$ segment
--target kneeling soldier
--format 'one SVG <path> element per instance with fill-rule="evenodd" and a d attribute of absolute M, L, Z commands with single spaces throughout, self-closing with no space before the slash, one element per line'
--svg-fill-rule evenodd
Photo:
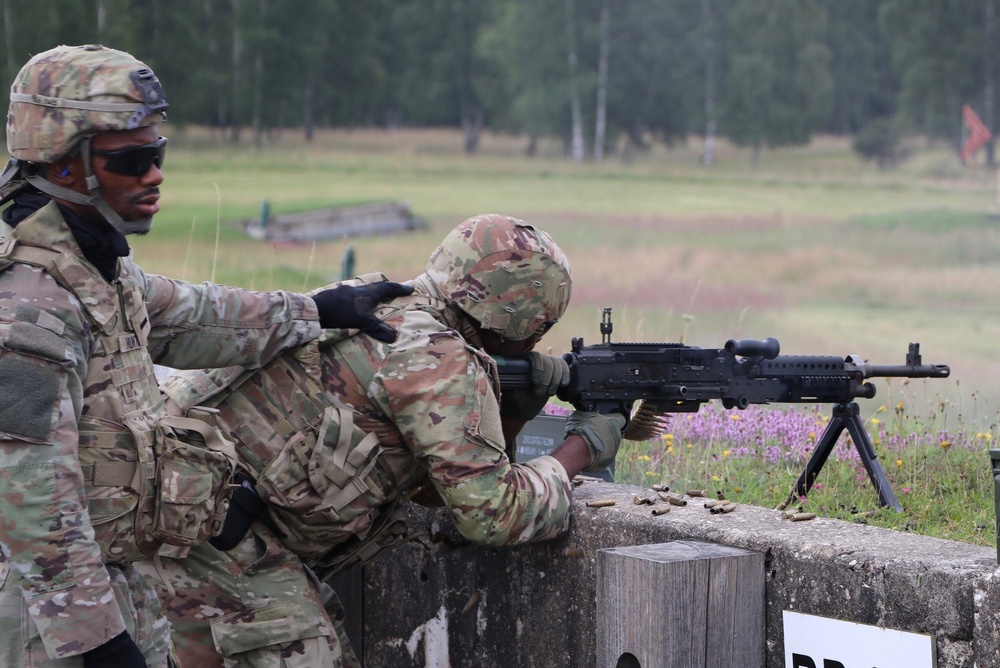
<path fill-rule="evenodd" d="M 570 416 L 567 439 L 549 456 L 511 464 L 515 436 L 569 377 L 564 360 L 531 351 L 545 333 L 563 314 L 569 302 L 572 280 L 568 260 L 547 234 L 521 221 L 501 215 L 481 215 L 459 224 L 432 255 L 425 273 L 410 282 L 416 290 L 377 309 L 376 314 L 400 334 L 391 346 L 365 335 L 346 331 L 282 355 L 257 372 L 179 372 L 162 385 L 177 412 L 195 404 L 216 407 L 222 431 L 235 441 L 240 461 L 243 490 L 236 492 L 223 534 L 179 559 L 164 559 L 165 586 L 173 588 L 168 613 L 183 666 L 257 665 L 270 651 L 290 666 L 358 666 L 340 629 L 326 614 L 318 581 L 364 563 L 406 536 L 404 500 L 432 499 L 447 506 L 460 534 L 480 544 L 496 546 L 555 538 L 568 528 L 572 477 L 582 470 L 599 470 L 611 464 L 621 439 L 624 416 L 576 412 Z M 532 388 L 500 394 L 493 355 L 526 356 L 532 361 Z M 373 274 L 357 281 L 370 282 L 383 278 Z"/>

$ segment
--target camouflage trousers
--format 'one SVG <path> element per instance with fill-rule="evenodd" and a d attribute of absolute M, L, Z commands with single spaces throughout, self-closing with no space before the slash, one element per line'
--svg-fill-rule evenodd
<path fill-rule="evenodd" d="M 139 567 L 166 600 L 169 594 L 160 576 L 173 588 L 173 595 L 167 604 L 167 615 L 181 668 L 361 668 L 348 644 L 339 619 L 334 623 L 324 608 L 324 589 L 296 556 L 285 548 L 268 526 L 258 521 L 240 544 L 225 553 L 207 544 L 193 548 L 182 558 L 162 558 L 159 575 L 151 562 L 141 562 Z"/>
<path fill-rule="evenodd" d="M 125 623 L 127 631 L 142 651 L 149 668 L 169 668 L 177 664 L 171 662 L 170 630 L 166 618 L 160 615 L 160 603 L 155 591 L 132 565 L 106 567 L 111 577 L 111 585 Z M 17 588 L 3 584 L 6 564 L 0 565 L 0 667 L 9 668 L 81 668 L 84 660 L 79 656 L 56 659 L 48 658 L 35 625 L 27 610 L 27 606 Z"/>

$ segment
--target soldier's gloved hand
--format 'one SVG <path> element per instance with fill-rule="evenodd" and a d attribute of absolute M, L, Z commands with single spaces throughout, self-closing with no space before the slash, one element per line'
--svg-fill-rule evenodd
<path fill-rule="evenodd" d="M 147 668 L 147 664 L 140 650 L 128 633 L 123 632 L 101 645 L 82 654 L 84 668 Z"/>
<path fill-rule="evenodd" d="M 316 293 L 313 297 L 319 314 L 319 321 L 322 328 L 358 329 L 378 340 L 387 343 L 395 342 L 396 334 L 393 329 L 373 316 L 372 311 L 377 304 L 397 297 L 409 295 L 413 292 L 413 287 L 393 282 L 381 282 L 368 285 L 355 286 L 343 285 Z"/>
<path fill-rule="evenodd" d="M 581 436 L 587 445 L 591 455 L 591 464 L 583 470 L 590 472 L 602 471 L 613 463 L 622 439 L 623 431 L 627 423 L 625 416 L 618 413 L 604 415 L 595 412 L 575 411 L 569 415 L 565 430 L 566 436 L 573 434 Z"/>
<path fill-rule="evenodd" d="M 500 403 L 502 416 L 519 421 L 527 421 L 533 419 L 544 407 L 550 397 L 555 395 L 560 386 L 568 384 L 570 377 L 569 365 L 560 357 L 547 355 L 534 351 L 525 354 L 531 368 L 530 377 L 531 388 L 516 390 L 508 390 L 502 393 Z"/>

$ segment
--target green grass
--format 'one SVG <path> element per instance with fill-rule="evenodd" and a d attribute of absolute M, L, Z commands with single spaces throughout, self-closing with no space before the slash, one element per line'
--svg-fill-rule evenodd
<path fill-rule="evenodd" d="M 993 474 L 990 465 L 989 448 L 994 445 L 995 432 L 962 433 L 948 432 L 943 423 L 957 421 L 943 414 L 928 422 L 898 413 L 883 423 L 877 421 L 889 411 L 884 409 L 866 422 L 866 428 L 903 512 L 879 505 L 878 494 L 845 436 L 827 461 L 807 496 L 794 498 L 786 510 L 813 513 L 842 520 L 988 546 L 996 546 Z M 784 436 L 764 438 L 759 434 L 746 439 L 678 439 L 668 430 L 659 440 L 625 443 L 617 458 L 616 481 L 643 486 L 666 485 L 676 492 L 697 489 L 707 490 L 712 499 L 718 491 L 727 499 L 740 503 L 775 508 L 787 500 L 822 429 L 829 407 L 809 409 L 816 419 L 816 429 L 802 440 L 782 442 Z M 750 418 L 759 422 L 761 434 L 767 422 L 780 423 L 787 414 L 801 409 L 764 410 Z M 777 454 L 765 459 L 766 446 L 775 447 Z M 737 419 L 744 416 L 735 413 L 727 417 Z M 907 441 L 903 448 L 893 441 Z"/>

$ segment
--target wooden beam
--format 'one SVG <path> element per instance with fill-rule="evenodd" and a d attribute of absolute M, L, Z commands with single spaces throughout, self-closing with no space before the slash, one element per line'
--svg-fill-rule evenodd
<path fill-rule="evenodd" d="M 759 552 L 701 541 L 677 541 L 600 550 L 598 554 L 596 590 L 597 628 L 597 668 L 744 668 L 764 665 L 765 609 L 764 556 Z"/>

